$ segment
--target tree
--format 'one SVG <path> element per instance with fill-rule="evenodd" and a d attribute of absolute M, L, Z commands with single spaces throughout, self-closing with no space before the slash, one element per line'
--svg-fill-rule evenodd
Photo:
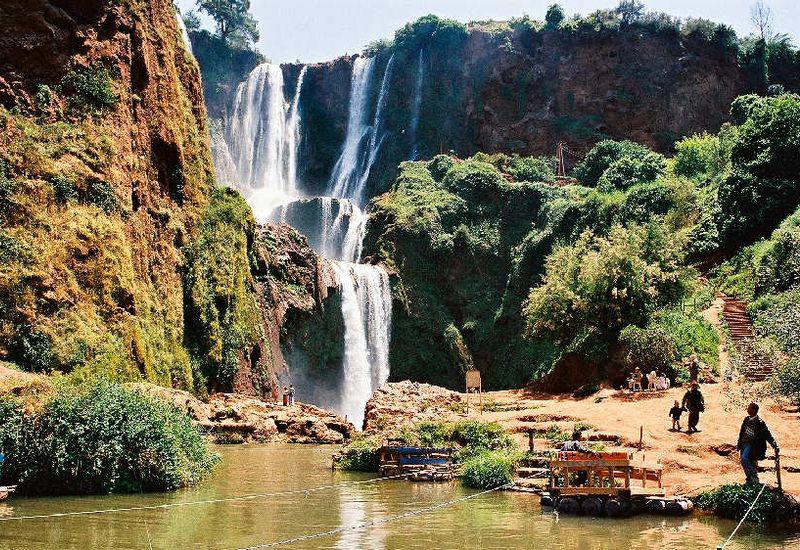
<path fill-rule="evenodd" d="M 554 29 L 559 27 L 560 23 L 565 19 L 565 14 L 563 9 L 559 4 L 554 4 L 549 6 L 546 14 L 545 19 L 548 28 Z"/>
<path fill-rule="evenodd" d="M 621 0 L 616 8 L 613 10 L 616 15 L 619 16 L 623 24 L 629 25 L 641 19 L 644 13 L 644 3 L 634 0 Z"/>
<path fill-rule="evenodd" d="M 762 40 L 767 41 L 771 37 L 772 15 L 772 11 L 768 4 L 763 0 L 757 0 L 751 9 L 751 20 Z"/>
<path fill-rule="evenodd" d="M 201 26 L 201 22 L 198 15 L 196 11 L 192 10 L 188 10 L 183 17 L 183 21 L 186 28 L 187 32 L 196 32 L 200 30 Z"/>
<path fill-rule="evenodd" d="M 256 21 L 250 13 L 250 0 L 198 0 L 197 4 L 200 11 L 204 12 L 214 19 L 218 36 L 228 43 L 238 43 L 239 46 L 258 41 L 259 35 Z"/>

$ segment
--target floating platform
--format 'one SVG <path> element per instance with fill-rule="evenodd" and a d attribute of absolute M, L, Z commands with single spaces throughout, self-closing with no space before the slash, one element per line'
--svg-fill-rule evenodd
<path fill-rule="evenodd" d="M 694 507 L 690 500 L 682 497 L 666 497 L 662 483 L 662 465 L 635 462 L 629 453 L 621 452 L 594 453 L 570 452 L 559 452 L 556 459 L 549 462 L 549 483 L 541 498 L 542 506 L 556 508 L 560 513 L 596 516 L 625 517 L 643 512 L 673 515 L 690 514 Z"/>
<path fill-rule="evenodd" d="M 455 478 L 456 466 L 452 459 L 453 450 L 448 448 L 437 448 L 385 445 L 378 449 L 379 465 L 379 472 L 382 477 L 404 476 L 413 481 L 449 481 Z"/>

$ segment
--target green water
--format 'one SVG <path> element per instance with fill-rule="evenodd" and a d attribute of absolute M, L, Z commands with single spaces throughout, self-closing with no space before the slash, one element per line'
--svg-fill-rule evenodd
<path fill-rule="evenodd" d="M 362 523 L 418 509 L 472 493 L 458 485 L 385 481 L 377 483 L 341 486 L 317 492 L 242 501 L 120 513 L 0 522 L 0 548 L 53 550 L 99 548 L 162 549 L 203 548 L 235 550 Z M 401 549 L 507 549 L 594 549 L 713 548 L 722 542 L 734 528 L 733 523 L 705 518 L 670 518 L 646 516 L 625 520 L 610 520 L 557 516 L 542 511 L 534 495 L 499 491 L 426 514 L 406 518 L 358 531 L 353 530 L 280 548 Z M 155 494 L 99 497 L 15 498 L 0 505 L 0 516 L 35 515 L 202 500 L 311 487 L 369 478 L 373 476 L 331 472 L 329 465 L 333 447 L 289 446 L 275 447 L 233 446 L 219 448 L 224 460 L 214 476 L 199 487 L 174 494 Z M 746 528 L 729 548 L 800 548 L 800 538 L 761 533 Z"/>

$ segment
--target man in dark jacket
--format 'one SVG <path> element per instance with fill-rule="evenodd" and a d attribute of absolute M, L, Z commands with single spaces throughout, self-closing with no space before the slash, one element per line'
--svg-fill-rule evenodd
<path fill-rule="evenodd" d="M 747 409 L 748 416 L 743 421 L 740 431 L 737 446 L 740 452 L 740 459 L 746 478 L 746 483 L 759 483 L 757 471 L 757 462 L 765 458 L 767 441 L 773 447 L 775 454 L 779 455 L 779 447 L 763 419 L 758 416 L 759 406 L 752 402 Z"/>
<path fill-rule="evenodd" d="M 699 421 L 700 412 L 704 411 L 704 398 L 701 392 L 700 392 L 698 383 L 695 381 L 691 383 L 691 387 L 685 394 L 682 401 L 682 406 L 689 412 L 688 417 L 688 426 L 687 433 L 697 432 L 697 425 Z"/>

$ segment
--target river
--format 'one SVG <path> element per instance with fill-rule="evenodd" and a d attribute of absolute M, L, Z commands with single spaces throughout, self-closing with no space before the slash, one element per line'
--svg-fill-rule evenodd
<path fill-rule="evenodd" d="M 212 548 L 236 550 L 386 518 L 474 493 L 456 484 L 428 484 L 394 480 L 352 485 L 353 481 L 371 479 L 374 475 L 331 472 L 330 455 L 337 449 L 327 446 L 227 446 L 218 448 L 224 460 L 212 477 L 196 488 L 169 494 L 44 498 L 14 498 L 0 505 L 0 517 L 25 516 L 207 500 L 338 484 L 332 488 L 312 492 L 178 507 L 92 515 L 0 522 L 0 548 L 53 550 L 101 548 L 152 549 Z M 399 549 L 589 549 L 716 548 L 731 532 L 735 524 L 706 517 L 677 518 L 642 516 L 624 521 L 562 516 L 543 512 L 535 495 L 510 492 L 495 492 L 424 514 L 416 515 L 359 530 L 352 530 L 281 547 L 289 548 L 394 550 Z M 728 548 L 758 549 L 800 547 L 800 538 L 763 533 L 746 527 Z"/>

